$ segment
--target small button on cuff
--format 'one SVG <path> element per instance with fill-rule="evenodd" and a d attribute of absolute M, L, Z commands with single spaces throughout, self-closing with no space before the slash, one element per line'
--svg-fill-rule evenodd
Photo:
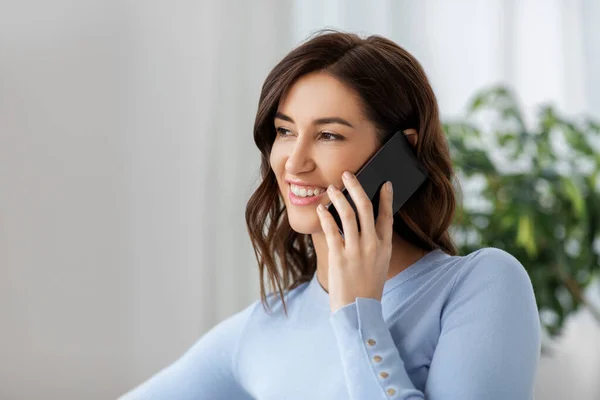
<path fill-rule="evenodd" d="M 388 395 L 392 396 L 393 395 L 394 395 L 396 391 L 393 389 L 391 388 L 387 390 Z"/>
<path fill-rule="evenodd" d="M 377 342 L 373 339 L 369 339 L 368 338 L 367 343 L 370 346 L 374 346 L 376 343 Z"/>
<path fill-rule="evenodd" d="M 384 379 L 388 377 L 390 375 L 386 372 L 381 372 L 380 374 L 381 378 L 385 378 Z"/>
<path fill-rule="evenodd" d="M 382 358 L 379 356 L 375 356 L 374 355 L 373 360 L 378 363 L 382 361 Z"/>

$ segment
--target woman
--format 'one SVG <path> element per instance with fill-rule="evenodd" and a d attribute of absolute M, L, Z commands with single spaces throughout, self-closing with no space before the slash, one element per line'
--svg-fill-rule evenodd
<path fill-rule="evenodd" d="M 293 50 L 271 71 L 263 86 L 254 128 L 255 141 L 262 154 L 262 182 L 247 204 L 246 220 L 259 265 L 261 281 L 261 299 L 214 327 L 178 360 L 122 398 L 127 399 L 280 399 L 375 400 L 379 399 L 480 400 L 531 399 L 540 349 L 540 324 L 531 282 L 524 268 L 514 257 L 499 249 L 487 248 L 459 257 L 448 233 L 455 209 L 454 179 L 447 142 L 441 127 L 436 99 L 422 67 L 411 55 L 391 41 L 375 35 L 362 40 L 357 35 L 325 31 Z M 391 211 L 392 188 L 381 189 L 379 217 L 374 222 L 372 206 L 354 174 L 398 128 L 403 130 L 430 177 L 395 216 Z M 341 214 L 345 236 L 343 240 L 326 206 L 330 200 Z M 356 215 L 339 190 L 346 186 L 357 206 L 361 232 L 357 230 Z M 263 282 L 265 269 L 272 287 L 278 290 L 266 296 Z"/>

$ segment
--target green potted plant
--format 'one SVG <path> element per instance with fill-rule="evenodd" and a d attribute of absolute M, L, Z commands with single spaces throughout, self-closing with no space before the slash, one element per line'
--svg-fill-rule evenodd
<path fill-rule="evenodd" d="M 600 309 L 586 298 L 585 290 L 600 271 L 600 153 L 593 145 L 600 142 L 600 125 L 590 119 L 572 120 L 561 117 L 552 106 L 547 105 L 540 107 L 536 122 L 530 126 L 525 122 L 523 113 L 511 91 L 503 86 L 484 90 L 476 95 L 468 108 L 467 116 L 461 121 L 446 121 L 444 125 L 460 182 L 463 196 L 452 231 L 460 250 L 464 254 L 484 246 L 498 247 L 514 255 L 526 268 L 533 284 L 543 325 L 552 338 L 559 334 L 567 316 L 585 305 L 600 324 Z"/>

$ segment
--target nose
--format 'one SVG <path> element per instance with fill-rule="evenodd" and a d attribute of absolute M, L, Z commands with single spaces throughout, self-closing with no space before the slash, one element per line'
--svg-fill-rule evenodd
<path fill-rule="evenodd" d="M 306 140 L 298 139 L 294 144 L 284 166 L 286 170 L 290 175 L 296 175 L 313 170 L 315 168 L 315 164 L 310 143 Z"/>

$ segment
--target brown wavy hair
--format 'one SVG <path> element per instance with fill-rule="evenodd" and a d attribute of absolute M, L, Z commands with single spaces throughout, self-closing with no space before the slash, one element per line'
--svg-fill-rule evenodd
<path fill-rule="evenodd" d="M 245 214 L 247 227 L 259 266 L 262 304 L 271 310 L 265 295 L 264 272 L 268 274 L 271 290 L 277 289 L 287 317 L 284 293 L 311 279 L 316 270 L 316 256 L 310 235 L 295 232 L 289 224 L 285 207 L 269 158 L 276 134 L 273 122 L 280 99 L 297 79 L 306 74 L 324 70 L 351 88 L 362 98 L 365 116 L 376 126 L 381 143 L 399 129 L 414 128 L 419 134 L 415 153 L 430 177 L 394 217 L 394 230 L 404 239 L 425 250 L 441 249 L 448 254 L 455 255 L 457 251 L 448 231 L 453 219 L 456 205 L 456 196 L 453 184 L 454 176 L 448 145 L 439 116 L 437 101 L 424 70 L 414 57 L 391 40 L 375 35 L 363 38 L 355 34 L 331 30 L 322 30 L 286 55 L 270 72 L 262 87 L 254 127 L 254 140 L 261 153 L 261 183 L 248 201 Z"/>

